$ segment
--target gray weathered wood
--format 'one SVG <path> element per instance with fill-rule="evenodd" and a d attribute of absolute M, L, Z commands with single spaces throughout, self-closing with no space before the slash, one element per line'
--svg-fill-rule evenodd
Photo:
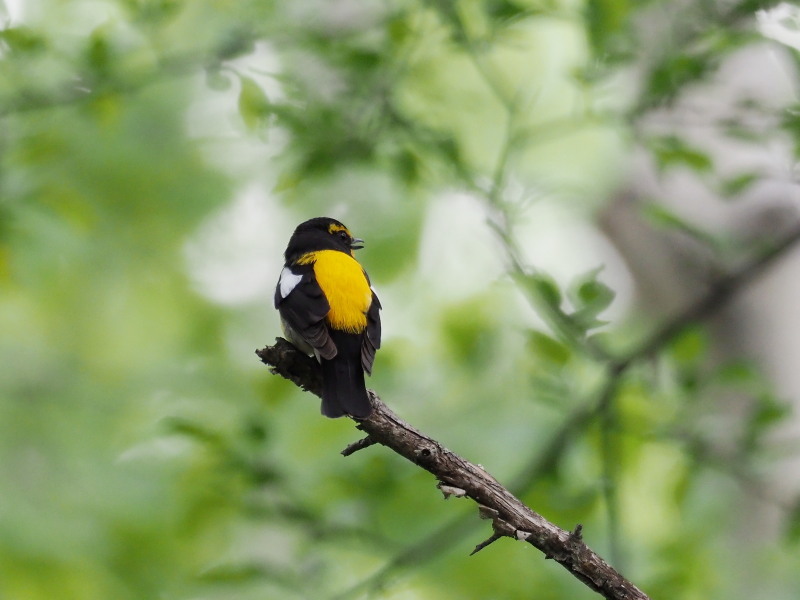
<path fill-rule="evenodd" d="M 561 529 L 525 505 L 481 467 L 467 461 L 405 422 L 386 406 L 373 391 L 368 391 L 374 410 L 368 419 L 357 421 L 357 427 L 366 433 L 367 437 L 349 446 L 343 451 L 348 455 L 376 443 L 384 445 L 435 476 L 441 484 L 463 491 L 482 508 L 482 515 L 492 518 L 493 536 L 477 547 L 476 552 L 502 536 L 530 543 L 544 553 L 546 558 L 555 560 L 588 586 L 609 600 L 648 600 L 648 596 L 614 569 L 583 542 L 580 525 L 572 532 Z M 278 337 L 275 346 L 268 346 L 256 352 L 264 363 L 271 366 L 272 372 L 288 379 L 304 389 L 318 395 L 321 389 L 320 373 L 316 361 L 296 350 L 290 343 Z"/>

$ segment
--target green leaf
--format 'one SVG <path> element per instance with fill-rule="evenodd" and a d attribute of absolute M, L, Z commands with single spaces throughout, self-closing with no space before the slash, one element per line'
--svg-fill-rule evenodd
<path fill-rule="evenodd" d="M 761 179 L 761 175 L 759 173 L 747 172 L 722 181 L 720 187 L 720 193 L 725 196 L 728 197 L 739 195 Z"/>
<path fill-rule="evenodd" d="M 382 64 L 383 58 L 381 54 L 375 50 L 362 48 L 351 48 L 347 54 L 347 64 L 348 68 L 363 72 L 365 73 L 376 69 Z"/>
<path fill-rule="evenodd" d="M 265 123 L 265 119 L 271 114 L 271 104 L 262 88 L 251 78 L 246 76 L 240 75 L 241 87 L 238 102 L 239 111 L 246 127 L 252 131 L 258 129 Z"/>
<path fill-rule="evenodd" d="M 285 192 L 296 188 L 302 180 L 302 178 L 296 171 L 288 170 L 280 173 L 274 186 L 272 192 L 277 194 Z"/>
<path fill-rule="evenodd" d="M 567 345 L 544 333 L 536 330 L 532 330 L 529 335 L 529 347 L 537 359 L 543 360 L 557 367 L 563 367 L 569 360 L 571 356 L 571 350 Z"/>
<path fill-rule="evenodd" d="M 173 433 L 185 436 L 201 443 L 218 448 L 225 447 L 225 441 L 222 435 L 208 428 L 203 425 L 186 419 L 174 417 L 165 420 L 166 427 Z"/>
<path fill-rule="evenodd" d="M 721 385 L 740 386 L 750 385 L 760 382 L 760 376 L 755 366 L 748 362 L 740 360 L 727 363 L 721 366 L 714 375 L 715 381 Z"/>
<path fill-rule="evenodd" d="M 200 576 L 201 581 L 206 582 L 231 584 L 234 583 L 239 583 L 272 581 L 282 583 L 288 587 L 293 584 L 290 576 L 285 569 L 277 569 L 271 568 L 267 565 L 245 563 L 243 564 L 224 564 L 213 567 L 203 572 Z"/>
<path fill-rule="evenodd" d="M 789 542 L 796 543 L 800 541 L 800 498 L 798 498 L 789 512 L 787 516 L 787 523 L 786 536 Z"/>
<path fill-rule="evenodd" d="M 703 330 L 697 327 L 692 327 L 686 329 L 674 339 L 670 346 L 671 355 L 678 364 L 686 367 L 694 365 L 707 354 L 708 343 L 707 336 Z"/>
<path fill-rule="evenodd" d="M 388 36 L 392 43 L 399 46 L 405 43 L 411 36 L 413 32 L 405 15 L 401 16 L 395 16 L 388 19 L 386 23 L 386 29 Z"/>
<path fill-rule="evenodd" d="M 490 18 L 497 22 L 507 22 L 520 17 L 525 14 L 528 9 L 520 6 L 516 3 L 508 0 L 487 0 L 484 5 L 487 13 Z"/>
<path fill-rule="evenodd" d="M 403 182 L 410 185 L 419 181 L 422 167 L 423 166 L 418 155 L 410 149 L 402 149 L 395 156 L 392 164 L 398 178 Z"/>
<path fill-rule="evenodd" d="M 217 48 L 216 56 L 220 61 L 229 60 L 241 56 L 252 53 L 255 47 L 255 38 L 250 26 L 243 25 L 239 27 L 235 27 L 223 35 Z"/>
<path fill-rule="evenodd" d="M 710 233 L 689 222 L 672 210 L 659 203 L 652 202 L 642 206 L 641 210 L 644 218 L 657 228 L 668 230 L 676 230 L 686 234 L 698 241 L 712 248 L 719 248 L 723 244 Z"/>
<path fill-rule="evenodd" d="M 782 3 L 784 0 L 741 0 L 735 2 L 730 10 L 730 18 L 734 19 L 752 17 L 758 12 L 767 10 L 770 8 Z"/>
<path fill-rule="evenodd" d="M 436 143 L 436 147 L 440 153 L 448 163 L 457 168 L 461 167 L 463 164 L 463 160 L 460 149 L 456 141 L 451 138 L 443 138 Z"/>
<path fill-rule="evenodd" d="M 747 426 L 741 441 L 742 452 L 750 455 L 761 447 L 765 436 L 778 424 L 786 418 L 790 413 L 788 406 L 768 390 L 762 390 L 757 397 L 757 401 L 750 414 L 747 422 Z"/>
<path fill-rule="evenodd" d="M 800 157 L 800 104 L 795 104 L 795 105 L 786 109 L 783 115 L 781 125 L 782 129 L 794 138 L 795 156 Z"/>
<path fill-rule="evenodd" d="M 674 167 L 687 167 L 696 172 L 701 173 L 708 172 L 713 169 L 713 162 L 708 154 L 690 145 L 684 140 L 678 136 L 670 135 L 656 138 L 650 140 L 650 146 L 657 161 L 659 170 L 663 172 Z"/>
<path fill-rule="evenodd" d="M 106 76 L 110 70 L 112 63 L 112 55 L 108 37 L 107 27 L 101 26 L 92 31 L 89 37 L 86 52 L 86 59 L 91 69 L 97 74 L 102 76 Z"/>
<path fill-rule="evenodd" d="M 596 319 L 597 309 L 606 301 L 601 298 L 607 296 L 607 292 L 602 290 L 598 287 L 588 286 L 583 292 L 587 299 L 591 298 L 595 304 L 585 305 L 582 309 L 568 315 L 562 307 L 563 299 L 560 288 L 550 276 L 541 272 L 536 272 L 522 277 L 522 282 L 528 289 L 531 304 L 555 334 L 565 340 L 573 342 L 584 337 L 588 329 L 599 326 L 606 323 Z"/>
<path fill-rule="evenodd" d="M 771 136 L 772 132 L 767 133 L 763 131 L 759 131 L 754 129 L 750 126 L 745 125 L 739 117 L 721 118 L 717 122 L 719 129 L 728 137 L 733 139 L 751 143 L 761 143 L 766 141 Z"/>
<path fill-rule="evenodd" d="M 777 424 L 789 415 L 790 411 L 786 404 L 772 394 L 765 393 L 760 396 L 756 409 L 752 415 L 752 425 L 759 430 L 764 430 L 772 427 Z"/>
<path fill-rule="evenodd" d="M 30 28 L 22 26 L 0 29 L 0 43 L 11 51 L 21 53 L 26 53 L 35 52 L 46 48 L 46 41 L 41 35 Z"/>
<path fill-rule="evenodd" d="M 675 54 L 671 54 L 663 58 L 650 73 L 646 85 L 644 96 L 640 110 L 671 102 L 687 84 L 700 80 L 711 71 L 715 64 L 715 60 L 711 54 L 686 54 L 683 49 L 678 49 Z"/>
<path fill-rule="evenodd" d="M 575 310 L 570 317 L 577 326 L 585 330 L 597 327 L 606 323 L 596 318 L 599 314 L 609 307 L 615 296 L 615 291 L 596 278 L 604 267 L 601 266 L 577 277 L 569 287 L 567 294 Z"/>
<path fill-rule="evenodd" d="M 597 55 L 617 59 L 623 54 L 625 47 L 631 45 L 630 35 L 626 35 L 631 11 L 631 0 L 594 0 L 586 4 L 586 20 L 592 45 Z"/>
<path fill-rule="evenodd" d="M 615 297 L 615 292 L 605 284 L 598 280 L 597 277 L 603 269 L 602 266 L 591 270 L 575 279 L 568 291 L 568 297 L 576 308 L 581 308 L 590 307 L 600 312 L 609 306 Z"/>
<path fill-rule="evenodd" d="M 529 284 L 533 292 L 550 307 L 559 311 L 563 300 L 561 292 L 558 286 L 552 277 L 543 273 L 535 273 L 527 276 L 526 280 Z"/>

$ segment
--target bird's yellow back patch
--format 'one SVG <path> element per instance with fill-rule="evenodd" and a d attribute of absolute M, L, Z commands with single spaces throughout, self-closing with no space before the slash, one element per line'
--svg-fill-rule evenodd
<path fill-rule="evenodd" d="M 358 262 L 349 254 L 334 250 L 322 250 L 303 255 L 297 264 L 313 264 L 315 276 L 331 307 L 326 319 L 331 327 L 351 333 L 360 333 L 366 328 L 367 322 L 366 315 L 372 300 L 372 293 L 364 271 Z"/>

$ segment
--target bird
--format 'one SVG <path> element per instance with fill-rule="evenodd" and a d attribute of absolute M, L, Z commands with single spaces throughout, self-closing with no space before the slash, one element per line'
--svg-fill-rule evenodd
<path fill-rule="evenodd" d="M 364 373 L 371 374 L 376 352 L 381 342 L 380 302 L 364 269 L 355 258 L 354 251 L 363 248 L 364 240 L 354 237 L 346 226 L 337 220 L 318 216 L 296 226 L 284 253 L 285 263 L 276 285 L 274 304 L 279 313 L 284 335 L 295 347 L 309 355 L 314 355 L 320 363 L 323 383 L 321 413 L 331 418 L 349 415 L 357 419 L 367 419 L 373 411 L 367 394 Z"/>

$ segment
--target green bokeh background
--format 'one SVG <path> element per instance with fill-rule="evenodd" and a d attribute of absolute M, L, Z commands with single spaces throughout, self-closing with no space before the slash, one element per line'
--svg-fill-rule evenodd
<path fill-rule="evenodd" d="M 488 224 L 498 210 L 477 192 L 495 177 L 499 157 L 507 146 L 510 196 L 498 199 L 523 238 L 536 234 L 535 212 L 541 203 L 575 222 L 588 222 L 621 179 L 630 141 L 628 114 L 670 90 L 648 87 L 639 98 L 610 75 L 632 58 L 624 44 L 634 9 L 629 2 L 273 2 L 206 0 L 35 1 L 7 7 L 0 39 L 0 598 L 15 600 L 234 598 L 594 598 L 593 592 L 530 547 L 504 540 L 473 557 L 466 556 L 490 532 L 468 501 L 443 500 L 430 476 L 379 446 L 343 459 L 338 452 L 358 436 L 350 421 L 321 419 L 317 400 L 267 372 L 252 352 L 280 335 L 271 300 L 285 244 L 295 224 L 322 213 L 339 218 L 368 243 L 360 255 L 382 297 L 386 337 L 369 384 L 404 418 L 509 484 L 523 482 L 517 490 L 528 504 L 564 529 L 583 522 L 587 542 L 604 556 L 614 550 L 626 574 L 654 598 L 746 598 L 753 585 L 769 598 L 794 598 L 800 589 L 791 536 L 744 547 L 738 532 L 737 485 L 729 476 L 707 467 L 678 435 L 704 406 L 691 381 L 704 361 L 702 330 L 667 349 L 658 378 L 644 365 L 619 385 L 613 482 L 606 479 L 600 422 L 577 426 L 551 461 L 542 457 L 556 432 L 598 392 L 600 368 L 578 348 L 548 332 L 508 271 L 508 255 Z M 620 521 L 611 535 L 605 485 L 615 485 Z M 760 391 L 769 387 L 744 366 L 738 377 Z M 620 346 L 641 326 L 610 328 Z M 730 385 L 723 375 L 707 385 Z"/>

